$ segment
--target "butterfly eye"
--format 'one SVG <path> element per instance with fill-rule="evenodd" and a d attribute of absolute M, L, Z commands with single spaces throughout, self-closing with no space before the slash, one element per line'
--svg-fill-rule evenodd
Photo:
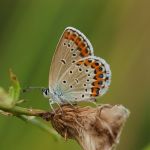
<path fill-rule="evenodd" d="M 48 88 L 46 89 L 42 89 L 43 94 L 45 97 L 49 97 L 49 89 Z"/>
<path fill-rule="evenodd" d="M 44 91 L 45 95 L 48 95 L 48 91 L 46 90 Z"/>

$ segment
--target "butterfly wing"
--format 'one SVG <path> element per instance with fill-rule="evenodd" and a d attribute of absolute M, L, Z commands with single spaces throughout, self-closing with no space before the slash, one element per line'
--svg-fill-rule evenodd
<path fill-rule="evenodd" d="M 93 49 L 91 44 L 87 38 L 78 30 L 71 27 L 67 27 L 61 37 L 56 49 L 52 62 L 50 70 L 49 81 L 49 87 L 55 95 L 57 95 L 60 102 L 65 103 L 77 101 L 84 101 L 93 100 L 98 96 L 103 95 L 107 90 L 110 84 L 111 78 L 111 72 L 108 64 L 101 58 L 94 56 Z M 55 97 L 54 100 L 52 101 L 55 101 Z"/>
<path fill-rule="evenodd" d="M 63 33 L 57 46 L 56 49 L 55 53 L 52 60 L 49 76 L 49 86 L 51 87 L 55 87 L 58 82 L 57 82 L 58 80 L 71 65 L 82 58 L 90 56 L 94 55 L 93 54 L 93 49 L 91 44 L 87 38 L 81 32 L 76 29 L 71 27 L 67 27 Z"/>
<path fill-rule="evenodd" d="M 62 90 L 63 88 L 63 99 L 66 100 L 68 99 L 70 101 L 86 101 L 95 100 L 95 97 L 101 96 L 104 94 L 105 94 L 109 87 L 111 80 L 111 73 L 109 65 L 108 65 L 104 59 L 94 56 L 89 56 L 89 57 L 81 59 L 74 64 L 72 64 L 69 68 L 59 80 L 59 84 L 61 88 Z"/>

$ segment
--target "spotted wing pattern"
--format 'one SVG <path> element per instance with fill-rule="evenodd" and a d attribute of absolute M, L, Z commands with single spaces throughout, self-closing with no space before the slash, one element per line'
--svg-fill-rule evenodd
<path fill-rule="evenodd" d="M 78 30 L 71 27 L 67 27 L 69 28 L 66 28 L 60 40 L 56 49 L 56 51 L 53 58 L 49 77 L 49 87 L 58 98 L 61 103 L 65 103 L 77 101 L 88 101 L 95 100 L 95 96 L 96 97 L 103 95 L 107 91 L 110 84 L 111 78 L 111 72 L 109 66 L 104 59 L 94 56 L 93 49 L 91 44 L 87 38 Z"/>
<path fill-rule="evenodd" d="M 65 72 L 65 76 L 61 78 L 60 77 L 59 84 L 60 86 L 63 91 L 63 98 L 64 100 L 77 101 L 88 101 L 95 100 L 95 97 L 101 96 L 104 94 L 105 94 L 109 87 L 111 79 L 111 74 L 109 66 L 105 61 L 104 59 L 94 56 L 89 56 L 91 57 L 81 59 L 74 64 L 70 66 L 68 70 Z"/>
<path fill-rule="evenodd" d="M 93 48 L 91 44 L 84 34 L 83 36 L 83 34 L 80 31 L 76 29 L 71 27 L 67 27 L 61 37 L 56 48 L 55 54 L 54 54 L 51 65 L 50 69 L 49 78 L 49 86 L 56 86 L 58 80 L 71 65 L 76 62 L 82 58 L 90 56 L 94 55 L 93 54 Z"/>

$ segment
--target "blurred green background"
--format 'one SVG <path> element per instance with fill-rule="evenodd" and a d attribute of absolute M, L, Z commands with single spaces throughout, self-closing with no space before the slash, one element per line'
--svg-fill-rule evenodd
<path fill-rule="evenodd" d="M 112 83 L 109 92 L 98 100 L 102 103 L 123 104 L 132 112 L 126 124 L 122 134 L 120 143 L 117 149 L 120 150 L 143 150 L 150 142 L 150 57 L 150 0 L 128 0 L 124 1 L 116 0 L 78 0 L 74 1 L 68 0 L 57 0 L 53 1 L 49 0 L 0 0 L 0 85 L 7 89 L 9 85 L 8 69 L 12 68 L 19 78 L 21 83 L 22 87 L 33 86 L 48 86 L 48 79 L 49 67 L 57 42 L 65 27 L 72 26 L 82 31 L 90 40 L 95 50 L 95 55 L 99 56 L 107 60 L 111 67 L 112 73 Z M 79 150 L 81 149 L 76 142 L 69 140 L 66 142 L 62 139 L 56 142 L 50 135 L 29 124 L 26 123 L 14 117 L 10 117 L 0 116 L 0 150 L 24 150 L 28 149 L 45 150 L 55 149 L 60 150 Z M 49 109 L 48 101 L 44 99 L 39 91 L 33 91 L 33 92 L 22 94 L 20 98 L 27 99 L 23 106 Z"/>

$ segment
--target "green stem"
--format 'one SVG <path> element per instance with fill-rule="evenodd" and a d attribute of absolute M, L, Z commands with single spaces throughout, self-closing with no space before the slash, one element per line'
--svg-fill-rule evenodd
<path fill-rule="evenodd" d="M 47 111 L 35 109 L 30 109 L 17 106 L 12 107 L 8 107 L 7 105 L 0 104 L 0 110 L 2 110 L 6 112 L 13 113 L 11 114 L 18 116 L 16 115 L 21 115 L 34 116 L 38 116 L 42 113 L 45 113 Z"/>
<path fill-rule="evenodd" d="M 49 124 L 48 125 L 44 122 L 36 118 L 37 117 L 32 118 L 29 116 L 21 115 L 23 116 L 18 116 L 18 117 L 26 122 L 30 123 L 38 127 L 44 131 L 45 131 L 51 134 L 52 135 L 54 140 L 56 140 L 60 139 L 60 137 L 56 131 L 51 128 Z"/>
<path fill-rule="evenodd" d="M 60 137 L 50 126 L 50 124 L 47 124 L 47 123 L 43 121 L 38 119 L 37 117 L 41 115 L 39 114 L 46 113 L 46 111 L 37 109 L 30 109 L 17 106 L 11 107 L 7 105 L 0 103 L 0 110 L 4 111 L 5 112 L 10 113 L 19 118 L 25 121 L 34 125 L 47 132 L 51 134 L 54 140 L 56 140 L 60 139 Z"/>
<path fill-rule="evenodd" d="M 46 111 L 37 109 L 26 108 L 18 106 L 17 105 L 19 101 L 20 103 L 19 98 L 21 89 L 19 81 L 17 78 L 17 77 L 10 69 L 10 78 L 13 86 L 9 87 L 9 92 L 6 92 L 1 86 L 0 89 L 0 113 L 4 115 L 8 115 L 10 114 L 17 117 L 18 118 L 30 123 L 52 134 L 55 139 L 58 139 L 58 134 L 51 128 L 50 123 L 51 122 L 47 122 L 37 117 L 41 117 L 43 113 L 47 113 Z"/>

